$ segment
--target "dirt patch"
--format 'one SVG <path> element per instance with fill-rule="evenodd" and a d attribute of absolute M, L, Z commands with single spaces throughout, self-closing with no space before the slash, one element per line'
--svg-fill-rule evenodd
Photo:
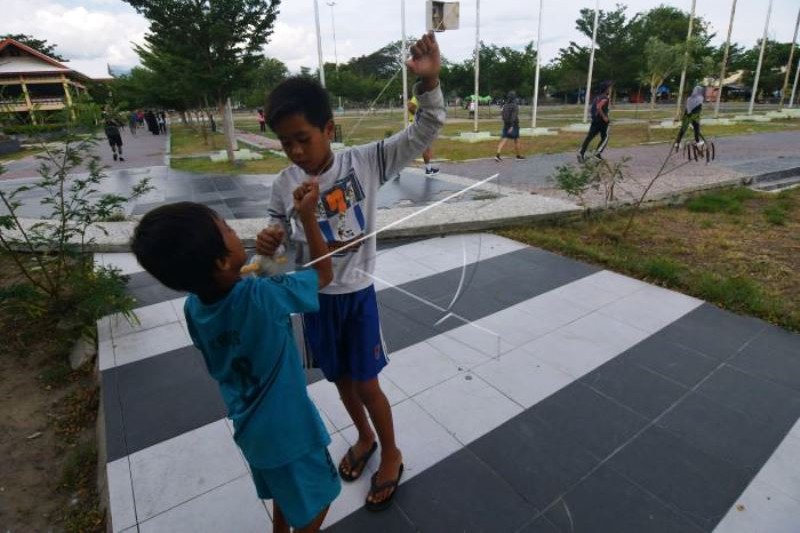
<path fill-rule="evenodd" d="M 74 340 L 71 336 L 54 328 L 51 317 L 43 316 L 39 319 L 29 319 L 3 302 L 0 318 L 0 333 L 3 339 L 0 349 L 0 472 L 0 530 L 13 532 L 32 531 L 105 531 L 104 518 L 97 508 L 96 477 L 96 447 L 94 430 L 97 414 L 98 389 L 94 377 L 93 363 L 77 371 L 72 371 L 67 362 L 67 356 Z M 11 263 L 0 255 L 0 288 L 5 288 L 15 281 Z"/>

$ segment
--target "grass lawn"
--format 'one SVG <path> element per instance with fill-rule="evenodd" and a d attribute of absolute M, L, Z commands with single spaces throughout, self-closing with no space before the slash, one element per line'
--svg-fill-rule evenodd
<path fill-rule="evenodd" d="M 171 168 L 184 171 L 198 173 L 221 174 L 274 174 L 279 172 L 290 165 L 287 158 L 275 155 L 269 152 L 263 152 L 264 159 L 260 160 L 236 162 L 236 164 L 232 164 L 226 161 L 222 162 L 213 162 L 207 157 L 171 159 Z"/>
<path fill-rule="evenodd" d="M 788 190 L 775 195 L 738 188 L 715 192 L 693 198 L 683 206 L 648 209 L 637 214 L 634 224 L 626 237 L 622 233 L 628 219 L 627 212 L 609 213 L 590 220 L 515 227 L 498 232 L 504 236 L 590 262 L 707 300 L 735 312 L 756 316 L 795 331 L 800 331 L 800 225 L 800 189 Z"/>
<path fill-rule="evenodd" d="M 29 148 L 23 147 L 20 151 L 12 153 L 0 155 L 0 163 L 19 160 L 24 158 L 38 154 L 42 151 L 40 148 Z"/>
<path fill-rule="evenodd" d="M 177 156 L 204 153 L 212 151 L 224 149 L 224 144 L 223 135 L 218 132 L 213 134 L 208 130 L 206 140 L 198 129 L 180 124 L 175 124 L 170 129 L 171 140 L 170 153 Z"/>

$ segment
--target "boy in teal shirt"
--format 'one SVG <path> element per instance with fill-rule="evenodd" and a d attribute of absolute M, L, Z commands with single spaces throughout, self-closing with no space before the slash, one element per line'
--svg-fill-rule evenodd
<path fill-rule="evenodd" d="M 338 474 L 327 451 L 330 438 L 315 407 L 307 395 L 305 379 L 292 332 L 290 314 L 318 311 L 318 290 L 332 281 L 331 259 L 320 260 L 313 269 L 275 277 L 241 279 L 240 270 L 247 260 L 244 248 L 236 233 L 211 208 L 198 204 L 185 202 L 160 207 L 148 213 L 136 228 L 132 248 L 141 265 L 167 287 L 190 292 L 184 308 L 189 332 L 196 347 L 202 352 L 208 371 L 218 383 L 235 430 L 234 439 L 248 461 L 259 498 L 274 500 L 274 532 L 288 533 L 291 525 L 296 532 L 311 533 L 319 530 L 329 507 L 341 490 Z M 294 206 L 300 220 L 312 227 L 320 191 L 317 184 L 304 183 L 294 192 Z M 328 252 L 320 230 L 308 232 L 310 253 L 318 259 Z"/>

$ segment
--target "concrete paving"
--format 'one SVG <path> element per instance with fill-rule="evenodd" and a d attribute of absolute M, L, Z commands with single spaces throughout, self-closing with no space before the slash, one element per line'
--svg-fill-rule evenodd
<path fill-rule="evenodd" d="M 360 532 L 388 531 L 617 532 L 794 532 L 800 520 L 800 362 L 800 337 L 758 320 L 729 313 L 696 299 L 492 235 L 474 234 L 379 246 L 375 275 L 384 336 L 392 360 L 379 378 L 393 408 L 399 444 L 404 453 L 405 475 L 393 504 L 385 513 L 371 514 L 362 509 L 376 457 L 358 482 L 345 483 L 325 522 L 325 531 Z M 120 317 L 107 317 L 98 326 L 111 531 L 168 532 L 265 531 L 270 527 L 271 506 L 258 500 L 246 464 L 236 447 L 216 385 L 207 375 L 201 355 L 191 345 L 182 313 L 183 295 L 162 287 L 127 254 L 99 254 L 97 262 L 117 266 L 130 275 L 129 291 L 136 300 L 141 324 L 133 327 Z M 329 450 L 336 462 L 353 442 L 356 434 L 333 386 L 309 370 L 307 388 L 333 438 Z"/>

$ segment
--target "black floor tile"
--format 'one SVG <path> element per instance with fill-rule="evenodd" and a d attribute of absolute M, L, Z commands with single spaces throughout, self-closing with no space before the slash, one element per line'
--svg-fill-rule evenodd
<path fill-rule="evenodd" d="M 182 297 L 186 295 L 186 293 L 175 291 L 159 284 L 154 284 L 128 289 L 128 292 L 136 301 L 135 307 L 142 307 Z"/>
<path fill-rule="evenodd" d="M 424 532 L 466 531 L 473 532 L 497 532 L 516 531 L 529 521 L 536 513 L 535 508 L 528 503 L 494 472 L 485 465 L 468 450 L 464 449 L 454 454 L 417 476 L 401 487 L 395 498 L 396 503 L 419 531 Z"/>
<path fill-rule="evenodd" d="M 582 382 L 605 395 L 610 397 L 649 419 L 655 418 L 676 402 L 683 395 L 688 392 L 686 388 L 673 382 L 629 361 L 623 360 L 612 360 L 582 378 Z"/>
<path fill-rule="evenodd" d="M 743 468 L 758 470 L 764 463 L 784 437 L 787 428 L 766 424 L 740 412 L 734 410 L 704 396 L 695 393 L 691 393 L 655 424 L 678 436 L 705 452 L 723 459 Z"/>
<path fill-rule="evenodd" d="M 421 321 L 412 314 L 387 308 L 381 306 L 379 310 L 382 334 L 385 343 L 390 353 L 434 337 L 441 332 L 432 326 L 437 321 Z"/>
<path fill-rule="evenodd" d="M 386 533 L 413 533 L 418 531 L 401 512 L 396 505 L 392 505 L 391 507 L 379 513 L 376 513 L 361 509 L 349 515 L 342 520 L 323 530 L 324 532 L 339 533 L 373 533 L 377 532 Z"/>
<path fill-rule="evenodd" d="M 775 327 L 768 327 L 729 362 L 733 366 L 748 372 L 755 374 L 800 391 L 800 336 Z"/>
<path fill-rule="evenodd" d="M 650 494 L 643 491 L 608 467 L 601 467 L 564 497 L 544 515 L 562 531 L 577 533 L 690 533 L 703 531 Z"/>
<path fill-rule="evenodd" d="M 661 337 L 658 332 L 628 350 L 619 356 L 617 360 L 624 360 L 629 361 L 660 374 L 690 388 L 707 376 L 719 365 L 718 361 L 702 354 Z"/>
<path fill-rule="evenodd" d="M 150 274 L 144 271 L 141 271 L 128 275 L 128 280 L 126 284 L 126 287 L 129 291 L 135 289 L 142 287 L 159 284 L 159 282 Z"/>
<path fill-rule="evenodd" d="M 612 400 L 601 395 L 579 382 L 574 382 L 520 415 L 525 418 L 532 416 L 539 417 L 555 428 L 565 433 L 601 459 L 606 457 L 647 424 L 648 420 Z"/>
<path fill-rule="evenodd" d="M 661 428 L 651 427 L 611 458 L 607 464 L 662 500 L 670 504 L 686 517 L 706 531 L 711 531 L 726 513 L 751 480 L 753 472 L 708 454 Z"/>
<path fill-rule="evenodd" d="M 169 439 L 225 417 L 227 410 L 220 396 L 217 383 L 209 376 L 200 352 L 190 346 L 115 368 L 118 397 L 107 400 L 120 402 L 128 454 Z M 112 461 L 125 455 L 113 455 L 109 448 L 108 461 Z"/>
<path fill-rule="evenodd" d="M 749 341 L 753 339 L 765 326 L 763 322 L 751 317 L 740 316 L 720 309 L 710 304 L 706 303 L 684 316 L 680 319 L 662 330 L 657 335 L 662 339 L 672 341 L 719 360 L 724 360 L 733 356 Z"/>
<path fill-rule="evenodd" d="M 537 418 L 517 416 L 468 446 L 480 459 L 496 472 L 521 495 L 539 509 L 545 509 L 599 464 L 599 459 L 590 454 L 581 444 Z"/>
<path fill-rule="evenodd" d="M 562 531 L 558 528 L 544 516 L 540 516 L 532 522 L 520 530 L 519 533 L 559 533 Z"/>
<path fill-rule="evenodd" d="M 714 373 L 698 387 L 697 392 L 714 400 L 746 414 L 761 422 L 774 426 L 790 427 L 800 418 L 800 391 L 795 390 L 777 383 L 743 372 L 731 366 L 725 365 Z"/>

